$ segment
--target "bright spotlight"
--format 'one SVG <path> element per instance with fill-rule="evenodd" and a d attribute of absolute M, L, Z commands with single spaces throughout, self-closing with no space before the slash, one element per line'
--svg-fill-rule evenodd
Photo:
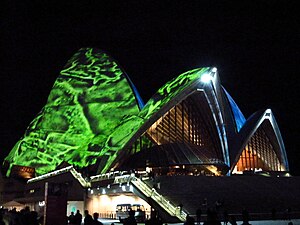
<path fill-rule="evenodd" d="M 212 76 L 208 73 L 206 73 L 201 76 L 201 81 L 204 83 L 208 83 L 212 80 Z"/>

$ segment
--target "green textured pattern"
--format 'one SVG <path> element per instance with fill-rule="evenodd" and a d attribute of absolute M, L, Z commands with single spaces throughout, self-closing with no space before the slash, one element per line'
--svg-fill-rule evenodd
<path fill-rule="evenodd" d="M 210 67 L 205 67 L 207 68 L 201 68 L 188 71 L 182 74 L 168 82 L 162 87 L 161 87 L 155 95 L 149 100 L 145 106 L 138 115 L 143 118 L 148 119 L 155 113 L 161 109 L 161 107 L 168 103 L 169 101 L 175 97 L 184 90 L 200 82 L 200 77 L 204 74 L 209 71 Z"/>
<path fill-rule="evenodd" d="M 122 149 L 125 145 L 136 133 L 142 126 L 148 120 L 164 106 L 181 93 L 188 88 L 194 87 L 194 85 L 197 85 L 200 81 L 201 76 L 209 71 L 212 68 L 206 67 L 207 68 L 202 68 L 191 70 L 182 74 L 168 82 L 162 87 L 158 91 L 147 103 L 137 116 L 133 116 L 127 119 L 120 124 L 109 137 L 109 144 L 111 149 L 116 149 L 115 153 L 112 157 L 112 161 L 117 158 L 118 150 Z M 107 171 L 110 167 L 112 165 L 108 162 L 102 171 L 102 173 Z M 125 136 L 126 131 L 127 130 L 131 131 Z M 142 130 L 142 132 L 146 131 L 147 127 Z"/>
<path fill-rule="evenodd" d="M 117 148 L 111 148 L 109 142 L 109 137 L 113 131 L 119 124 L 121 120 L 129 116 L 137 115 L 139 111 L 135 97 L 126 77 L 126 76 L 114 61 L 104 52 L 87 48 L 78 51 L 69 61 L 55 82 L 50 94 L 46 105 L 28 127 L 23 138 L 19 140 L 5 160 L 9 162 L 11 170 L 12 165 L 19 165 L 35 167 L 37 174 L 43 174 L 53 170 L 64 161 L 80 167 L 84 167 L 95 163 L 98 157 L 105 155 L 117 150 Z M 124 131 L 121 135 L 127 135 L 128 130 Z"/>
<path fill-rule="evenodd" d="M 183 91 L 198 83 L 201 76 L 211 68 L 195 69 L 182 74 L 165 85 L 150 99 L 143 109 L 139 111 L 135 96 L 124 73 L 112 59 L 104 52 L 84 47 L 71 58 L 57 79 L 50 94 L 46 105 L 28 127 L 23 138 L 19 140 L 5 160 L 11 165 L 6 175 L 9 175 L 12 165 L 20 165 L 34 167 L 39 175 L 55 170 L 58 165 L 64 162 L 81 167 L 92 165 L 102 156 L 108 157 L 101 171 L 103 173 L 109 170 L 116 162 L 118 154 L 140 129 L 144 129 L 143 124 L 148 120 L 166 104 Z"/>

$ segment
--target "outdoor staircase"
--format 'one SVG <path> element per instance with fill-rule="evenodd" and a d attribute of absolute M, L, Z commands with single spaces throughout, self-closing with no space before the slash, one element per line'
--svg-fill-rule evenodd
<path fill-rule="evenodd" d="M 115 177 L 114 184 L 121 183 L 129 183 L 133 184 L 135 188 L 145 196 L 153 201 L 169 214 L 169 216 L 177 218 L 178 220 L 182 222 L 186 220 L 187 213 L 182 210 L 182 209 L 171 202 L 162 195 L 158 193 L 156 189 L 154 188 L 149 187 L 144 181 L 139 178 L 138 178 L 133 174 L 129 175 L 126 175 Z"/>

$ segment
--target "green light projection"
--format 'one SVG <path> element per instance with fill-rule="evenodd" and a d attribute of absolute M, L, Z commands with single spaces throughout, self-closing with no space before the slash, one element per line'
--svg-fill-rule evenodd
<path fill-rule="evenodd" d="M 162 107 L 184 90 L 195 85 L 195 84 L 199 83 L 200 78 L 202 75 L 207 73 L 210 68 L 206 67 L 207 68 L 200 68 L 188 71 L 182 74 L 168 82 L 162 87 L 158 90 L 156 94 L 150 99 L 142 110 L 139 114 L 139 116 L 148 119 Z"/>
<path fill-rule="evenodd" d="M 82 167 L 95 164 L 97 160 L 103 156 L 107 158 L 104 166 L 100 169 L 102 173 L 108 171 L 116 162 L 119 153 L 133 136 L 141 129 L 144 123 L 148 120 L 166 104 L 184 90 L 198 83 L 201 76 L 211 68 L 195 69 L 182 74 L 166 84 L 152 97 L 140 112 L 135 96 L 124 73 L 108 55 L 101 51 L 83 47 L 69 61 L 58 77 L 51 91 L 46 105 L 28 127 L 23 137 L 17 143 L 5 159 L 10 165 L 7 175 L 9 175 L 13 165 L 22 165 L 36 168 L 37 174 L 43 174 L 52 171 L 63 162 Z"/>
<path fill-rule="evenodd" d="M 108 146 L 113 149 L 116 149 L 115 153 L 111 157 L 112 161 L 116 159 L 118 155 L 118 150 L 123 149 L 127 142 L 135 135 L 138 130 L 142 128 L 143 124 L 153 116 L 157 112 L 174 98 L 188 88 L 193 87 L 199 83 L 199 80 L 202 75 L 209 71 L 209 67 L 201 68 L 188 71 L 182 74 L 168 82 L 162 87 L 158 91 L 146 104 L 137 116 L 133 116 L 128 118 L 119 125 L 110 136 L 108 140 L 109 140 Z M 110 167 L 111 163 L 107 162 L 102 172 L 102 173 L 106 172 Z M 149 128 L 147 127 L 142 130 L 144 131 Z M 130 131 L 126 136 L 126 131 Z"/>
<path fill-rule="evenodd" d="M 95 163 L 98 157 L 106 154 L 109 148 L 105 147 L 108 138 L 111 134 L 113 130 L 123 118 L 129 115 L 137 115 L 139 111 L 136 100 L 125 74 L 111 58 L 105 52 L 87 48 L 79 50 L 68 62 L 55 82 L 50 94 L 46 105 L 28 127 L 23 138 L 19 140 L 5 160 L 10 163 L 9 175 L 12 165 L 21 165 L 35 167 L 37 174 L 43 174 L 55 169 L 60 163 L 65 162 L 82 167 Z"/>

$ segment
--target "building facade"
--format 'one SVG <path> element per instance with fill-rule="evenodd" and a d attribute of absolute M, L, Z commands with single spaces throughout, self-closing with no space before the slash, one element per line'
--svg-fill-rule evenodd
<path fill-rule="evenodd" d="M 35 173 L 31 173 L 31 177 L 51 172 L 65 164 L 72 165 L 81 170 L 88 176 L 100 174 L 115 170 L 145 170 L 151 168 L 157 173 L 170 175 L 180 173 L 192 175 L 211 175 L 218 176 L 260 171 L 273 172 L 287 172 L 289 168 L 285 149 L 279 129 L 272 111 L 268 109 L 256 112 L 246 120 L 236 103 L 221 84 L 217 69 L 208 67 L 191 70 L 178 76 L 160 88 L 148 102 L 144 104 L 138 92 L 128 76 L 112 58 L 102 51 L 90 48 L 85 48 L 79 50 L 69 61 L 56 80 L 48 98 L 46 105 L 28 127 L 24 135 L 16 144 L 10 153 L 5 159 L 3 166 L 7 176 L 20 175 L 18 167 L 33 168 Z"/>

